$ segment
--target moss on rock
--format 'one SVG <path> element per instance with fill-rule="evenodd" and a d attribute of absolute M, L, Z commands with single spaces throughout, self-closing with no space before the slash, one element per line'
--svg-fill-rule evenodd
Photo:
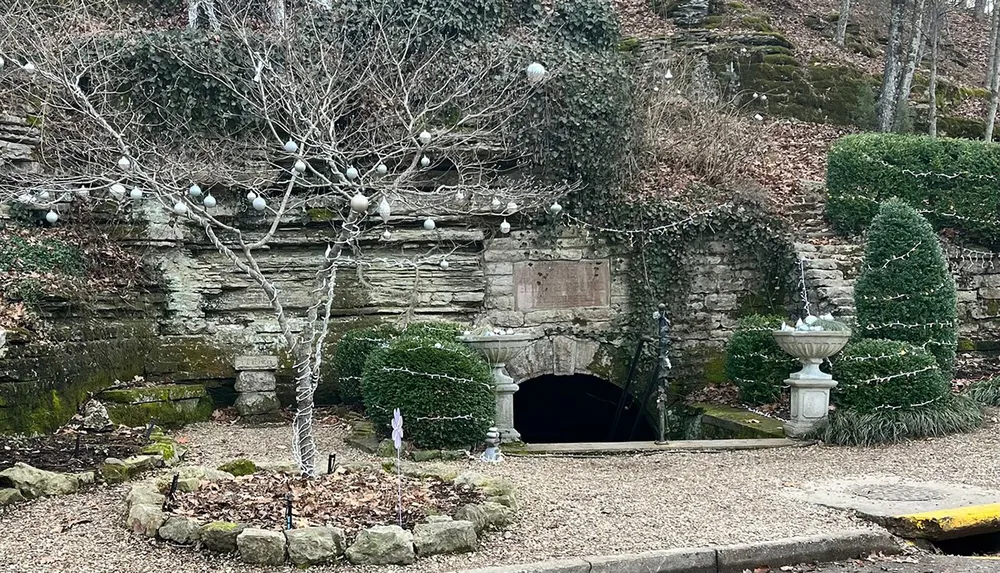
<path fill-rule="evenodd" d="M 227 472 L 237 477 L 251 475 L 258 471 L 256 464 L 251 460 L 243 458 L 238 458 L 225 463 L 216 468 L 221 471 Z"/>

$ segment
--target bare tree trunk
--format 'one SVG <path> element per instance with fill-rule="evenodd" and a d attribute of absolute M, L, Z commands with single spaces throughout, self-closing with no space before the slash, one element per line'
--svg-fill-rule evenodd
<path fill-rule="evenodd" d="M 877 126 L 879 131 L 888 132 L 893 128 L 897 107 L 896 97 L 899 85 L 902 65 L 901 58 L 902 38 L 907 0 L 891 0 L 891 10 L 889 36 L 886 48 L 883 76 L 877 111 Z"/>
<path fill-rule="evenodd" d="M 928 93 L 929 106 L 928 113 L 928 135 L 932 138 L 937 137 L 937 108 L 936 87 L 938 71 L 939 43 L 942 20 L 944 17 L 944 6 L 941 5 L 941 0 L 934 0 L 932 3 L 932 18 L 930 34 L 931 34 L 931 56 Z"/>
<path fill-rule="evenodd" d="M 268 0 L 268 7 L 267 5 L 268 16 L 273 26 L 283 26 L 285 19 L 285 0 Z"/>
<path fill-rule="evenodd" d="M 989 87 L 991 93 L 990 104 L 987 115 L 987 122 L 984 136 L 984 140 L 988 142 L 992 142 L 998 107 L 1000 103 L 1000 74 L 997 68 L 1000 63 L 1000 41 L 998 41 L 994 47 L 992 57 L 993 63 L 993 67 L 990 71 L 992 76 L 992 80 Z M 1000 14 L 1000 10 L 995 10 L 996 14 Z M 997 19 L 995 14 L 995 21 Z"/>
<path fill-rule="evenodd" d="M 926 11 L 926 0 L 914 0 L 910 29 L 910 43 L 906 61 L 896 97 L 897 109 L 893 127 L 899 128 L 907 108 L 914 75 L 917 67 L 922 59 L 925 42 L 924 27 L 924 18 Z"/>
<path fill-rule="evenodd" d="M 215 0 L 189 0 L 188 7 L 188 29 L 197 29 L 201 10 L 203 9 L 211 29 L 216 31 L 220 29 L 220 24 L 215 9 Z"/>
<path fill-rule="evenodd" d="M 989 50 L 990 58 L 988 63 L 986 81 L 984 86 L 990 88 L 993 84 L 996 73 L 996 56 L 998 39 L 1000 39 L 1000 10 L 994 7 L 991 17 Z"/>
<path fill-rule="evenodd" d="M 835 43 L 839 46 L 844 47 L 846 36 L 846 32 L 849 20 L 851 4 L 851 0 L 841 0 L 840 11 L 837 23 L 837 28 L 835 38 Z"/>

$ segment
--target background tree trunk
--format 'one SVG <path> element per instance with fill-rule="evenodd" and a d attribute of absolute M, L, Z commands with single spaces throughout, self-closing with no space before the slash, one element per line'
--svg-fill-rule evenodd
<path fill-rule="evenodd" d="M 934 0 L 931 7 L 932 11 L 932 19 L 930 31 L 931 39 L 931 55 L 928 94 L 928 135 L 933 138 L 937 136 L 937 108 L 936 87 L 938 71 L 939 45 L 942 23 L 946 13 L 942 0 Z"/>
<path fill-rule="evenodd" d="M 975 0 L 974 9 L 974 16 L 977 21 L 985 21 L 986 17 L 986 0 Z"/>
<path fill-rule="evenodd" d="M 926 10 L 926 0 L 914 0 L 912 13 L 910 21 L 910 40 L 905 65 L 902 69 L 902 76 L 896 96 L 896 111 L 893 126 L 897 130 L 902 127 L 907 114 L 909 97 L 912 89 L 912 83 L 915 72 L 923 56 L 925 43 L 924 27 Z"/>
<path fill-rule="evenodd" d="M 984 136 L 985 141 L 989 142 L 992 141 L 998 107 L 1000 103 L 1000 75 L 997 68 L 1000 63 L 1000 40 L 993 45 L 992 61 L 993 65 L 990 71 L 992 80 L 989 86 L 991 94 L 990 103 L 986 120 L 986 128 Z M 1000 10 L 995 10 L 994 19 L 996 23 L 997 19 L 997 15 L 1000 14 Z"/>
<path fill-rule="evenodd" d="M 276 26 L 283 26 L 285 19 L 285 0 L 268 0 L 267 12 L 271 23 Z"/>
<path fill-rule="evenodd" d="M 837 23 L 837 27 L 835 39 L 835 43 L 839 46 L 844 47 L 846 36 L 846 32 L 849 20 L 851 4 L 851 0 L 841 0 L 840 11 Z"/>
<path fill-rule="evenodd" d="M 993 84 L 996 71 L 996 54 L 1000 28 L 1000 10 L 994 9 L 991 15 L 990 24 L 989 61 L 987 68 L 985 87 L 990 88 Z"/>
<path fill-rule="evenodd" d="M 901 54 L 904 21 L 907 5 L 907 0 L 891 0 L 891 6 L 889 36 L 886 48 L 883 76 L 877 109 L 877 126 L 879 131 L 887 132 L 892 129 L 898 107 L 896 98 L 899 86 L 902 65 Z"/>

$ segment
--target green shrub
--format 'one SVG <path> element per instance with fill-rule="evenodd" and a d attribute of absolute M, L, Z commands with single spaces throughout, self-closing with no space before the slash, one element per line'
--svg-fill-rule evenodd
<path fill-rule="evenodd" d="M 621 38 L 618 16 L 609 0 L 561 0 L 555 5 L 550 25 L 555 33 L 566 41 L 580 48 L 608 49 L 616 45 Z"/>
<path fill-rule="evenodd" d="M 457 323 L 441 321 L 428 321 L 424 322 L 417 322 L 407 325 L 402 334 L 403 336 L 423 338 L 429 338 L 443 342 L 456 342 L 456 338 L 466 330 L 466 327 Z"/>
<path fill-rule="evenodd" d="M 994 379 L 982 380 L 974 383 L 966 390 L 965 395 L 969 398 L 982 405 L 994 407 L 1000 407 L 1000 378 L 992 378 Z"/>
<path fill-rule="evenodd" d="M 365 365 L 362 383 L 366 411 L 377 431 L 384 435 L 389 435 L 393 410 L 399 407 L 404 419 L 404 439 L 424 449 L 465 448 L 481 443 L 493 421 L 495 409 L 494 387 L 489 366 L 472 351 L 457 342 L 442 342 L 426 338 L 402 337 L 373 353 Z"/>
<path fill-rule="evenodd" d="M 337 376 L 337 392 L 343 402 L 347 404 L 356 404 L 361 403 L 362 396 L 361 385 L 361 379 L 366 361 L 373 352 L 380 348 L 386 347 L 394 339 L 399 336 L 399 330 L 390 325 L 380 325 L 374 327 L 355 329 L 346 332 L 336 346 L 332 359 L 332 364 Z"/>
<path fill-rule="evenodd" d="M 983 422 L 983 414 L 979 405 L 969 397 L 946 393 L 939 400 L 918 408 L 897 410 L 885 409 L 865 413 L 852 410 L 837 410 L 831 414 L 826 424 L 817 430 L 811 437 L 820 439 L 827 443 L 841 445 L 867 446 L 888 443 L 894 443 L 909 439 L 942 436 L 958 432 L 968 432 L 980 427 Z"/>
<path fill-rule="evenodd" d="M 801 366 L 797 360 L 780 349 L 771 332 L 780 328 L 783 318 L 776 316 L 751 315 L 742 319 L 730 340 L 727 348 L 725 369 L 727 378 L 739 388 L 741 400 L 749 404 L 761 404 L 774 402 L 780 397 L 784 380 Z"/>
<path fill-rule="evenodd" d="M 930 225 L 916 210 L 900 200 L 890 200 L 882 206 L 870 229 L 861 272 L 855 286 L 855 303 L 857 311 L 857 327 L 862 337 L 903 341 L 924 347 L 933 354 L 942 374 L 950 380 L 957 347 L 957 303 L 954 279 L 949 271 L 937 237 Z"/>
<path fill-rule="evenodd" d="M 1000 170 L 1000 145 L 967 140 L 891 134 L 862 134 L 848 136 L 837 141 L 829 152 L 827 182 L 829 196 L 825 214 L 840 232 L 858 233 L 868 226 L 877 213 L 880 203 L 894 196 L 923 211 L 935 228 L 952 227 L 981 242 L 996 244 L 1000 230 L 1000 221 L 995 215 L 1000 209 L 1000 181 L 996 178 Z"/>
<path fill-rule="evenodd" d="M 950 392 L 949 382 L 942 376 L 934 356 L 924 349 L 902 342 L 887 340 L 857 340 L 849 343 L 833 360 L 833 375 L 838 384 L 830 396 L 837 408 L 848 409 L 860 413 L 869 413 L 886 409 L 914 409 L 939 399 Z"/>

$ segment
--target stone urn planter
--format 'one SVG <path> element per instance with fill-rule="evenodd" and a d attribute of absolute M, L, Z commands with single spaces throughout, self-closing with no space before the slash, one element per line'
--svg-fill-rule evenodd
<path fill-rule="evenodd" d="M 802 437 L 822 424 L 828 415 L 830 391 L 838 384 L 829 374 L 823 372 L 818 368 L 823 361 L 841 350 L 847 343 L 851 335 L 850 330 L 817 331 L 781 330 L 773 333 L 776 342 L 784 351 L 798 359 L 803 365 L 802 369 L 790 375 L 786 382 L 791 388 L 790 406 L 791 410 L 791 419 L 784 427 L 786 435 L 790 437 Z"/>
<path fill-rule="evenodd" d="M 496 411 L 494 424 L 499 431 L 503 442 L 519 442 L 521 437 L 514 427 L 513 418 L 513 394 L 518 390 L 518 386 L 507 372 L 505 365 L 531 344 L 536 337 L 525 334 L 466 334 L 457 339 L 482 355 L 491 367 L 495 385 L 496 401 Z"/>

